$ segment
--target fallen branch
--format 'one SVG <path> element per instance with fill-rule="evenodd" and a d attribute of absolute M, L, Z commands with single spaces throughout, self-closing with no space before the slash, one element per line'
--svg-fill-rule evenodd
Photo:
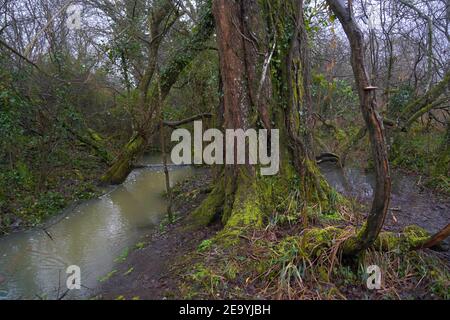
<path fill-rule="evenodd" d="M 178 121 L 163 121 L 164 126 L 170 127 L 174 129 L 183 125 L 186 124 L 199 120 L 203 120 L 205 118 L 212 118 L 213 115 L 210 113 L 203 113 Z"/>

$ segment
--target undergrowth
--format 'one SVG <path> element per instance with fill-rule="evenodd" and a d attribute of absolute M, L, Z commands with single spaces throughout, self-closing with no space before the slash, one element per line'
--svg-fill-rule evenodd
<path fill-rule="evenodd" d="M 384 251 L 368 250 L 358 261 L 349 261 L 343 258 L 341 253 L 342 243 L 354 234 L 357 214 L 351 211 L 348 206 L 338 202 L 333 211 L 323 213 L 318 206 L 300 206 L 299 195 L 293 189 L 285 190 L 273 189 L 264 196 L 267 201 L 259 207 L 264 208 L 265 217 L 263 226 L 245 226 L 221 229 L 215 236 L 200 243 L 196 251 L 186 256 L 184 265 L 188 268 L 182 271 L 179 286 L 182 297 L 201 299 L 409 299 L 413 298 L 442 299 L 450 299 L 450 271 L 448 265 L 433 252 L 404 250 L 404 242 L 386 243 L 389 239 L 385 238 L 379 242 Z M 382 271 L 382 282 L 380 290 L 369 290 L 366 284 L 369 275 L 366 271 L 369 265 L 378 265 Z M 416 233 L 417 228 L 408 227 L 404 232 L 406 238 Z M 392 235 L 396 239 L 394 234 L 386 233 L 386 237 Z"/>

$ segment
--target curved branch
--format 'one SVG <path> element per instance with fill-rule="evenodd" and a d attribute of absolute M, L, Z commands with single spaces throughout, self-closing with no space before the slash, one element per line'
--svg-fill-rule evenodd
<path fill-rule="evenodd" d="M 372 155 L 375 166 L 375 176 L 376 182 L 373 201 L 366 223 L 359 233 L 354 237 L 350 239 L 349 243 L 351 248 L 348 252 L 349 255 L 356 255 L 373 245 L 381 230 L 388 210 L 390 200 L 391 184 L 390 172 L 385 139 L 385 134 L 382 121 L 376 110 L 376 96 L 369 79 L 365 61 L 364 40 L 363 34 L 360 28 L 352 16 L 351 6 L 346 6 L 344 0 L 326 0 L 329 6 L 341 23 L 349 41 L 351 49 L 351 63 L 359 96 L 361 111 L 367 127 L 372 149 Z"/>

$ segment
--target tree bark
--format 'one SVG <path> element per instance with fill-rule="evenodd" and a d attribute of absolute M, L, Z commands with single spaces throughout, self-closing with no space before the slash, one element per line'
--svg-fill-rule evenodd
<path fill-rule="evenodd" d="M 254 39 L 248 37 L 250 33 L 249 26 L 259 14 L 250 15 L 256 4 L 254 0 L 244 1 L 214 0 L 213 5 L 213 12 L 216 24 L 217 41 L 219 50 L 221 75 L 223 84 L 223 92 L 224 120 L 223 125 L 225 129 L 239 129 L 248 130 L 252 125 L 252 102 L 254 98 L 256 79 L 257 58 L 256 46 L 258 45 Z M 224 201 L 222 220 L 224 224 L 232 216 L 235 206 L 245 206 L 245 199 L 251 188 L 251 181 L 255 176 L 255 169 L 249 165 L 240 166 L 231 165 L 225 167 L 223 177 L 224 193 L 223 197 Z M 241 189 L 240 199 L 236 198 L 237 189 Z M 238 149 L 233 145 L 235 151 Z M 235 153 L 235 164 L 237 158 Z"/>
<path fill-rule="evenodd" d="M 213 4 L 213 12 L 215 19 L 220 62 L 220 71 L 223 88 L 222 104 L 224 129 L 229 129 L 270 128 L 280 129 L 280 169 L 278 183 L 274 188 L 299 189 L 303 197 L 301 205 L 322 205 L 327 198 L 326 194 L 330 189 L 318 170 L 312 150 L 312 102 L 310 90 L 311 78 L 308 46 L 305 25 L 303 18 L 303 1 L 292 0 L 286 5 L 277 2 L 278 7 L 262 8 L 257 0 L 215 0 Z M 211 194 L 192 215 L 197 225 L 207 224 L 220 215 L 225 226 L 231 228 L 242 224 L 256 226 L 261 225 L 263 216 L 271 212 L 263 212 L 264 203 L 269 199 L 264 199 L 262 188 L 265 179 L 256 174 L 255 165 L 226 165 Z M 275 21 L 285 15 L 289 21 Z M 297 175 L 301 177 L 301 184 L 293 177 Z M 293 25 L 295 30 L 287 30 Z M 268 38 L 274 42 L 271 46 Z M 282 63 L 273 63 L 273 59 Z M 286 42 L 286 34 L 290 35 Z"/>
<path fill-rule="evenodd" d="M 434 86 L 423 95 L 416 99 L 408 103 L 402 111 L 398 119 L 399 126 L 403 131 L 407 130 L 408 126 L 416 119 L 430 110 L 428 107 L 434 103 L 436 99 L 444 93 L 449 88 L 450 80 L 450 70 L 444 76 L 442 80 Z M 415 119 L 412 122 L 411 119 Z"/>
<path fill-rule="evenodd" d="M 415 248 L 416 250 L 430 248 L 434 247 L 438 245 L 450 236 L 450 224 L 447 225 L 447 226 L 440 231 L 434 235 L 428 240 L 423 243 Z"/>
<path fill-rule="evenodd" d="M 157 131 L 159 122 L 154 120 L 158 102 L 158 88 L 156 82 L 153 82 L 150 88 L 147 102 L 149 106 L 143 122 L 144 125 L 135 132 L 129 142 L 123 147 L 122 152 L 116 159 L 113 164 L 104 175 L 101 179 L 102 182 L 110 184 L 120 184 L 125 180 L 131 171 L 136 157 L 143 152 L 147 146 L 147 142 L 150 136 Z M 172 87 L 176 82 L 180 73 L 188 66 L 198 53 L 202 46 L 210 37 L 214 28 L 213 19 L 210 8 L 209 0 L 205 5 L 202 16 L 196 30 L 186 44 L 168 63 L 161 73 L 160 85 L 161 93 L 160 99 L 163 104 Z"/>
<path fill-rule="evenodd" d="M 373 244 L 381 230 L 388 210 L 390 200 L 391 184 L 390 172 L 383 123 L 376 110 L 375 91 L 370 89 L 371 85 L 366 68 L 363 33 L 354 19 L 350 8 L 346 6 L 344 0 L 326 0 L 331 9 L 338 18 L 343 27 L 349 41 L 351 49 L 351 62 L 358 92 L 361 111 L 368 130 L 370 141 L 371 141 L 372 153 L 375 169 L 375 175 L 376 183 L 374 191 L 374 197 L 367 221 L 357 236 L 349 240 L 352 242 L 351 249 L 346 252 L 350 255 L 356 255 L 370 247 Z"/>

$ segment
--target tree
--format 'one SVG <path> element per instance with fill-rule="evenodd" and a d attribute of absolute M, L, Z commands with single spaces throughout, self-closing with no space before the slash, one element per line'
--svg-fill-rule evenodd
<path fill-rule="evenodd" d="M 150 65 L 151 75 L 149 73 L 149 79 L 145 79 L 145 86 L 140 92 L 140 100 L 145 111 L 142 117 L 141 125 L 136 129 L 131 138 L 122 148 L 120 153 L 108 170 L 101 179 L 104 183 L 119 184 L 123 182 L 132 170 L 134 161 L 136 157 L 144 152 L 148 144 L 148 140 L 156 131 L 158 126 L 158 122 L 156 118 L 156 113 L 159 100 L 163 103 L 169 94 L 172 87 L 176 82 L 180 73 L 188 66 L 202 48 L 202 45 L 210 38 L 213 28 L 213 24 L 210 6 L 208 1 L 204 7 L 200 17 L 199 24 L 187 40 L 185 44 L 167 63 L 162 69 L 160 82 L 161 94 L 158 99 L 158 83 L 155 81 L 151 82 L 151 76 L 154 72 L 153 61 Z"/>
<path fill-rule="evenodd" d="M 239 1 L 215 0 L 213 4 L 213 12 L 216 24 L 216 30 L 220 61 L 220 70 L 223 89 L 221 106 L 223 110 L 223 128 L 228 129 L 279 129 L 281 166 L 279 175 L 275 178 L 262 177 L 257 174 L 256 167 L 247 163 L 243 165 L 228 165 L 223 168 L 221 176 L 210 195 L 198 209 L 191 216 L 198 225 L 208 224 L 219 216 L 228 229 L 261 224 L 271 204 L 269 199 L 277 193 L 284 196 L 293 192 L 301 195 L 301 208 L 305 213 L 309 205 L 319 206 L 325 212 L 331 205 L 329 198 L 332 191 L 320 173 L 315 163 L 313 153 L 311 95 L 309 88 L 311 78 L 308 43 L 303 13 L 303 1 L 264 2 L 263 7 L 257 0 Z"/>
<path fill-rule="evenodd" d="M 372 149 L 372 156 L 375 168 L 375 178 L 376 182 L 372 206 L 366 223 L 352 243 L 352 248 L 347 250 L 349 254 L 356 254 L 368 248 L 373 244 L 381 230 L 389 207 L 391 187 L 391 182 L 384 128 L 383 123 L 376 110 L 377 105 L 376 102 L 375 89 L 370 82 L 365 61 L 364 42 L 363 34 L 353 16 L 351 5 L 346 6 L 344 0 L 326 0 L 333 12 L 338 18 L 344 29 L 349 41 L 351 49 L 351 63 L 353 70 L 360 102 L 361 111 L 368 131 Z"/>

